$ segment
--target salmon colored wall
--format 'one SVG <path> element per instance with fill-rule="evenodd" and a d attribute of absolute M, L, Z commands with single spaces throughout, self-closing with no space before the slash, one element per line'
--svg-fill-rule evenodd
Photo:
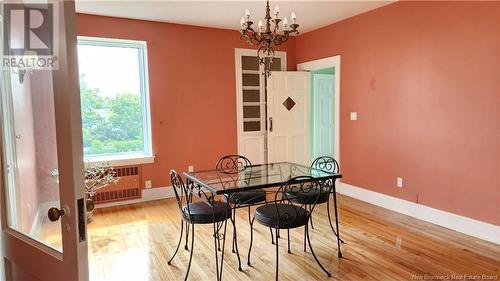
<path fill-rule="evenodd" d="M 300 36 L 296 39 L 296 59 L 298 63 L 341 54 L 341 167 L 343 182 L 490 223 L 500 225 L 500 58 L 499 51 L 500 29 L 500 2 L 400 2 L 351 18 Z M 395 182 L 398 175 L 404 178 L 404 189 L 398 189 Z M 358 121 L 350 121 L 348 114 L 353 111 L 358 112 Z"/>
<path fill-rule="evenodd" d="M 183 173 L 191 163 L 197 169 L 213 168 L 216 161 L 220 156 L 237 152 L 235 48 L 249 48 L 250 44 L 240 40 L 238 31 L 154 22 L 78 14 L 77 19 L 77 29 L 78 35 L 147 41 L 153 147 L 156 158 L 154 164 L 143 165 L 143 180 L 151 179 L 154 187 L 170 186 L 168 173 L 171 168 Z M 286 45 L 288 68 L 295 69 L 293 40 Z M 239 27 L 239 20 L 235 20 L 235 29 Z"/>

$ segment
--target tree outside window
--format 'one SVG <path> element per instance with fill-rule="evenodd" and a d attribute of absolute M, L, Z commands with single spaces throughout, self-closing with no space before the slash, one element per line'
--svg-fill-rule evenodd
<path fill-rule="evenodd" d="M 148 113 L 146 80 L 145 73 L 145 44 L 140 42 L 135 44 L 127 41 L 126 45 L 123 41 L 88 39 L 79 39 L 78 51 L 79 55 L 80 85 L 82 120 L 84 155 L 87 159 L 102 156 L 136 154 L 150 155 L 150 144 L 145 136 L 149 133 L 149 122 Z"/>

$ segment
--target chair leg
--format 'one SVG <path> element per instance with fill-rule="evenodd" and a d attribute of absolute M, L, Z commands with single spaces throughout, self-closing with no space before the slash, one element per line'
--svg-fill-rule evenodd
<path fill-rule="evenodd" d="M 190 224 L 188 223 L 186 223 L 186 230 L 185 243 L 185 247 L 184 247 L 187 252 L 189 250 L 188 245 L 188 241 L 190 228 Z"/>
<path fill-rule="evenodd" d="M 218 256 L 217 247 L 218 233 L 219 226 L 218 228 L 218 223 L 215 222 L 215 217 L 216 216 L 212 215 L 213 219 L 213 229 L 214 245 L 215 259 L 216 271 L 217 281 L 219 281 L 219 277 Z"/>
<path fill-rule="evenodd" d="M 275 244 L 274 239 L 274 235 L 271 227 L 269 228 L 272 240 L 272 244 L 274 245 Z"/>
<path fill-rule="evenodd" d="M 306 228 L 304 228 L 304 237 L 303 241 L 304 245 L 302 246 L 304 246 L 303 250 L 305 251 L 303 252 L 307 252 L 306 247 Z"/>
<path fill-rule="evenodd" d="M 235 222 L 235 212 L 233 212 L 232 222 L 234 227 L 233 229 L 233 233 L 232 248 L 232 253 L 235 253 L 235 244 L 236 236 L 235 227 L 236 229 Z"/>
<path fill-rule="evenodd" d="M 188 265 L 186 273 L 184 280 L 185 281 L 187 280 L 189 273 L 192 261 L 193 254 L 194 248 L 194 224 L 191 224 L 191 229 L 192 227 L 191 234 L 191 245 L 190 256 Z"/>
<path fill-rule="evenodd" d="M 314 252 L 310 241 L 309 233 L 308 228 L 308 224 L 305 225 L 306 229 L 306 233 L 307 239 L 309 246 L 309 247 L 314 258 L 323 271 L 327 274 L 328 277 L 331 277 L 331 273 L 326 270 L 320 262 Z"/>
<path fill-rule="evenodd" d="M 273 232 L 271 227 L 269 227 L 270 232 L 273 246 L 275 244 L 274 239 L 274 237 Z M 267 198 L 265 199 L 265 203 L 268 203 Z"/>
<path fill-rule="evenodd" d="M 224 257 L 226 236 L 227 220 L 224 223 L 224 227 L 222 247 L 221 264 L 220 270 L 220 274 L 218 279 L 221 280 L 222 280 L 223 264 Z M 240 270 L 241 272 L 241 269 Z"/>
<path fill-rule="evenodd" d="M 310 204 L 309 209 L 309 213 L 311 214 L 310 216 L 310 220 L 311 228 L 314 229 L 314 227 L 312 217 L 312 207 Z"/>
<path fill-rule="evenodd" d="M 255 215 L 252 220 L 251 217 L 251 209 L 249 205 L 248 208 L 248 217 L 250 229 L 250 243 L 248 253 L 247 261 L 247 265 L 251 266 L 251 251 L 253 243 L 253 224 L 255 219 Z"/>
<path fill-rule="evenodd" d="M 179 239 L 176 249 L 174 253 L 170 259 L 167 264 L 170 265 L 172 261 L 176 255 L 180 246 L 180 245 L 182 241 L 183 236 L 184 220 L 181 219 L 181 230 Z"/>
<path fill-rule="evenodd" d="M 278 244 L 279 242 L 278 231 L 279 233 L 278 229 L 275 229 L 276 237 L 276 241 L 275 245 L 276 249 L 276 281 L 280 280 L 279 279 L 279 248 Z"/>
<path fill-rule="evenodd" d="M 217 249 L 220 253 L 221 249 L 220 246 L 220 241 L 218 238 L 217 243 Z"/>
<path fill-rule="evenodd" d="M 238 260 L 238 270 L 241 271 L 242 271 L 241 263 L 238 246 L 237 241 L 237 231 L 236 226 L 235 217 L 234 215 L 231 219 L 231 221 L 233 225 L 233 240 L 232 238 L 233 246 L 233 253 L 237 252 L 236 253 Z M 233 215 L 235 212 L 236 211 L 233 211 Z M 236 252 L 235 250 L 236 248 Z M 225 240 L 225 237 L 224 238 Z"/>
<path fill-rule="evenodd" d="M 337 239 L 339 239 L 342 244 L 345 242 L 340 238 L 340 234 L 337 232 L 333 226 L 331 219 L 329 203 L 330 200 L 328 200 L 327 203 L 327 212 L 329 223 L 330 226 L 334 234 L 336 235 Z"/>
<path fill-rule="evenodd" d="M 290 231 L 291 230 L 287 229 L 287 235 L 288 249 L 288 253 L 291 253 L 290 246 Z"/>

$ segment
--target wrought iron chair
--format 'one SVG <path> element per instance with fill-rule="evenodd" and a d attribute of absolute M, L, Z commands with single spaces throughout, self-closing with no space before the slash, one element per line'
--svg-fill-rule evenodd
<path fill-rule="evenodd" d="M 250 245 L 248 255 L 247 264 L 251 266 L 250 256 L 251 246 L 253 242 L 253 225 L 255 217 L 252 220 L 251 211 L 251 207 L 256 204 L 266 202 L 266 192 L 263 190 L 254 190 L 250 191 L 243 191 L 225 195 L 225 200 L 235 208 L 248 207 L 248 219 L 250 227 Z M 240 155 L 228 155 L 219 159 L 216 164 L 217 171 L 225 175 L 233 176 L 238 175 L 252 165 L 249 159 Z M 236 211 L 233 211 L 231 220 L 233 224 L 233 235 L 232 252 L 237 254 L 239 270 L 242 271 L 237 241 L 236 218 Z M 233 180 L 238 180 L 237 178 Z"/>
<path fill-rule="evenodd" d="M 315 254 L 311 245 L 308 228 L 311 215 L 324 189 L 328 189 L 328 187 L 312 177 L 306 176 L 293 178 L 278 188 L 275 194 L 274 202 L 261 206 L 257 208 L 255 217 L 259 223 L 268 227 L 275 228 L 276 240 L 275 246 L 276 248 L 276 280 L 278 280 L 279 270 L 279 248 L 278 229 L 286 229 L 289 237 L 289 233 L 292 228 L 304 227 L 304 229 L 311 253 L 318 264 L 328 277 L 332 275 L 322 265 Z M 308 201 L 305 203 L 298 203 L 289 199 L 289 194 L 299 194 Z M 290 241 L 288 238 L 288 251 L 290 251 Z M 305 207 L 309 205 L 309 210 Z"/>
<path fill-rule="evenodd" d="M 336 193 L 335 183 L 332 179 L 325 182 L 329 188 L 324 190 L 320 194 L 318 200 L 315 204 L 322 204 L 326 203 L 327 207 L 327 213 L 329 224 L 331 228 L 337 239 L 338 249 L 338 257 L 342 257 L 340 243 L 345 243 L 340 237 L 338 222 L 337 218 L 338 218 L 337 202 Z M 333 173 L 338 173 L 340 170 L 338 162 L 334 158 L 327 156 L 322 156 L 315 159 L 311 165 L 311 169 L 312 168 Z M 304 196 L 299 193 L 294 194 L 290 193 L 285 194 L 291 201 L 304 204 L 310 208 L 312 202 L 307 201 L 309 200 L 308 196 Z M 335 219 L 336 227 L 334 228 L 331 220 L 330 207 L 330 196 L 333 192 L 335 215 Z M 312 217 L 311 215 L 310 223 L 312 228 L 314 229 Z M 304 251 L 306 251 L 305 237 L 304 233 Z"/>
<path fill-rule="evenodd" d="M 197 224 L 209 224 L 216 223 L 222 225 L 224 222 L 224 232 L 222 236 L 218 233 L 221 227 L 217 226 L 216 231 L 216 236 L 218 240 L 221 236 L 225 240 L 225 236 L 227 220 L 231 218 L 232 210 L 230 205 L 225 202 L 212 202 L 213 207 L 208 203 L 204 201 L 193 202 L 191 190 L 187 188 L 182 179 L 176 171 L 172 170 L 170 172 L 171 180 L 181 217 L 181 228 L 179 240 L 175 251 L 168 263 L 169 266 L 177 253 L 183 237 L 184 222 L 186 225 L 186 244 L 189 234 L 189 225 L 191 228 L 191 245 L 189 261 L 186 273 L 184 280 L 187 280 L 189 274 L 194 248 L 194 226 Z"/>

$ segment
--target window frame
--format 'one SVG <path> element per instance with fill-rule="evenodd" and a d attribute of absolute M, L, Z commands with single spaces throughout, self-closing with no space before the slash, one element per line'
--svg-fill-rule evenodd
<path fill-rule="evenodd" d="M 107 162 L 113 165 L 130 165 L 154 163 L 154 158 L 155 158 L 152 147 L 151 117 L 150 108 L 148 64 L 147 47 L 147 42 L 145 41 L 109 38 L 82 36 L 77 36 L 77 46 L 82 45 L 93 46 L 131 48 L 138 49 L 140 89 L 143 131 L 144 149 L 142 153 L 123 153 L 110 155 L 84 156 L 85 162 L 90 163 L 103 162 Z"/>

